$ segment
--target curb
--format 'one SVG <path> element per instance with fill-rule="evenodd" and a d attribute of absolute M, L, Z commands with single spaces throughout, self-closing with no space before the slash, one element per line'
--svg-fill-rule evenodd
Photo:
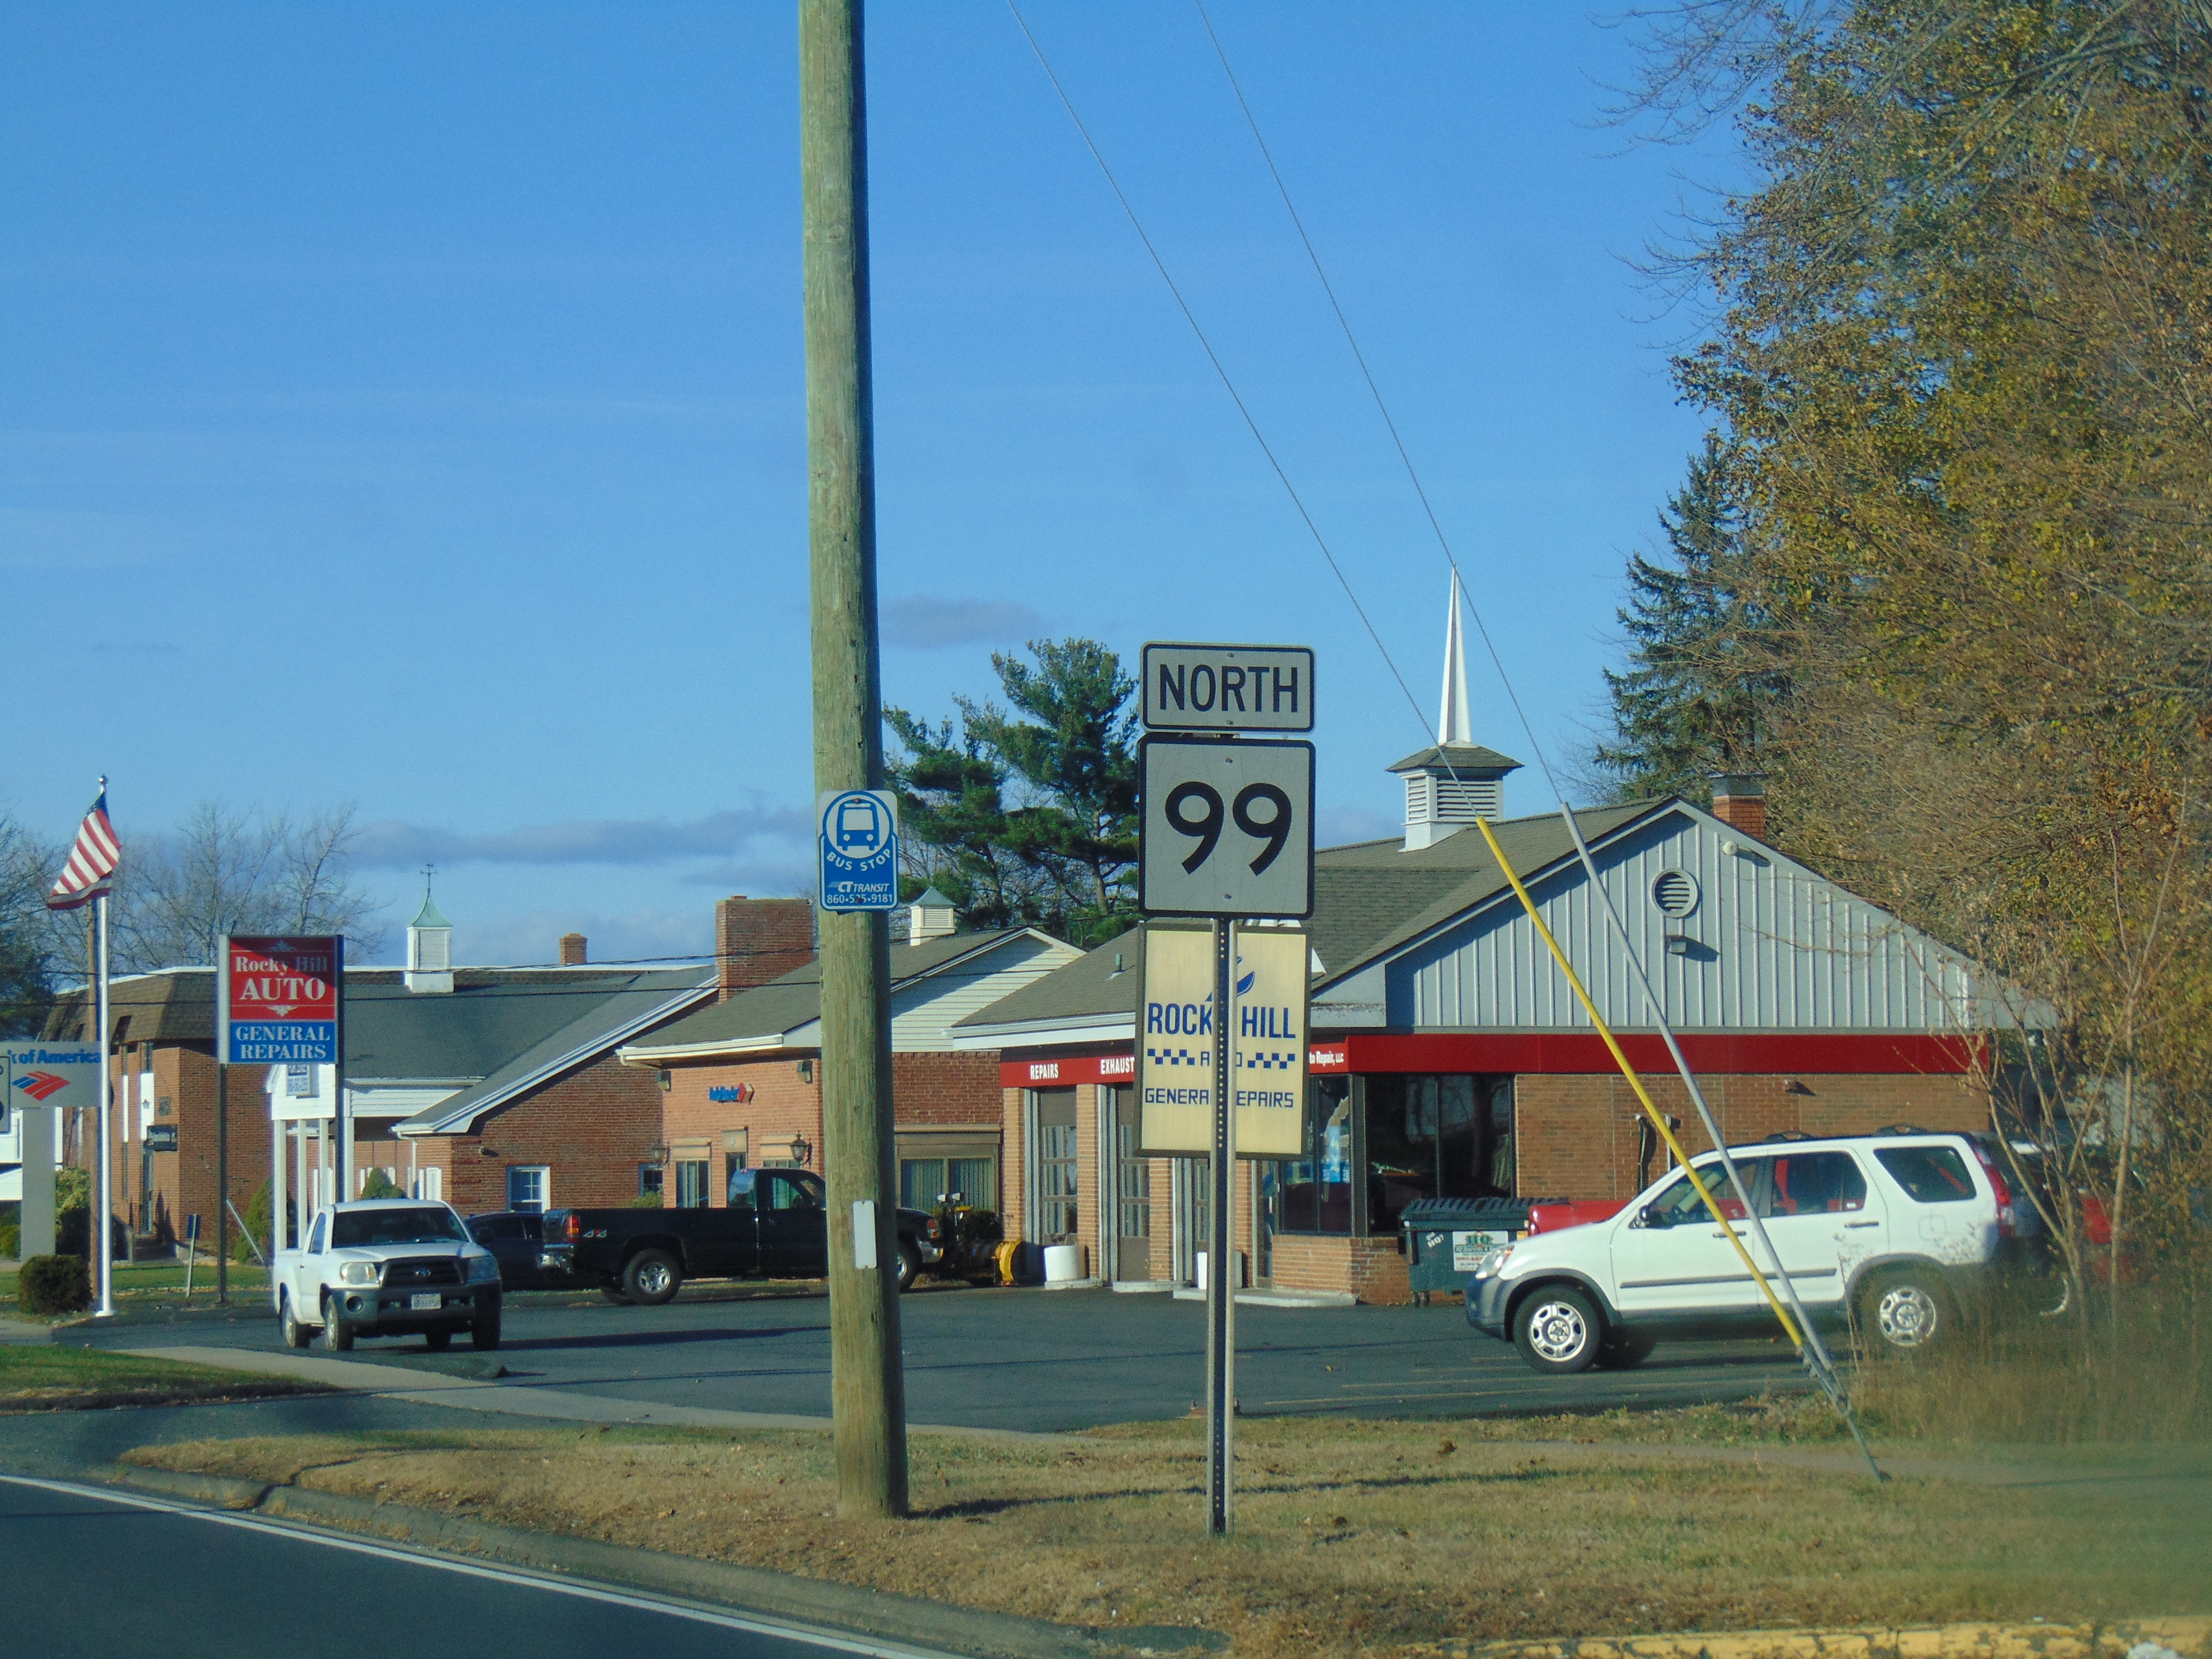
<path fill-rule="evenodd" d="M 536 1571 L 780 1618 L 845 1633 L 910 1644 L 950 1655 L 989 1656 L 991 1659 L 1105 1659 L 1144 1647 L 1166 1655 L 1197 1646 L 1216 1651 L 1228 1645 L 1219 1632 L 1148 1626 L 1105 1633 L 759 1569 L 551 1534 L 528 1532 L 414 1507 L 252 1480 L 118 1465 L 87 1472 L 109 1482 L 219 1508 L 380 1538 L 413 1548 L 501 1561 Z"/>
<path fill-rule="evenodd" d="M 1534 1642 L 1443 1643 L 1415 1650 L 1446 1659 L 2108 1659 L 2147 1644 L 2189 1659 L 2212 1659 L 2212 1615 L 2118 1620 L 2100 1625 L 1964 1623 L 1931 1626 L 1699 1633 Z"/>

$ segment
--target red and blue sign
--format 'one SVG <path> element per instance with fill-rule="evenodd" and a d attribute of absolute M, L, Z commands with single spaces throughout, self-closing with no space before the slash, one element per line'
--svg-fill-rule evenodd
<path fill-rule="evenodd" d="M 334 936 L 231 937 L 224 940 L 218 983 L 218 1042 L 222 1060 L 236 1064 L 337 1064 L 338 1058 L 337 1025 L 343 939 Z"/>

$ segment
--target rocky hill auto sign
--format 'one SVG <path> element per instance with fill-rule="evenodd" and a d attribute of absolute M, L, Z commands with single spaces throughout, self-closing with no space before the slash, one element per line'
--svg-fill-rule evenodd
<path fill-rule="evenodd" d="M 228 1063 L 337 1063 L 343 939 L 325 936 L 254 937 L 232 936 L 224 940 L 222 969 L 218 975 L 218 1039 L 221 1060 Z"/>

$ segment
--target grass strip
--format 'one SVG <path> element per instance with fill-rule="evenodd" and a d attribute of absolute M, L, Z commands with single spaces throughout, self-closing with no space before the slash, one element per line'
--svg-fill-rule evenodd
<path fill-rule="evenodd" d="M 1202 1539 L 1203 1452 L 1197 1424 L 1126 1425 L 1046 1449 L 932 1437 L 912 1449 L 915 1516 L 893 1523 L 836 1519 L 830 1441 L 821 1434 L 597 1428 L 210 1441 L 140 1449 L 133 1462 L 307 1486 L 545 1532 L 731 1562 L 1103 1631 L 1130 1626 L 1204 1627 L 1230 1637 L 1239 1656 L 1352 1655 L 1451 1641 L 1997 1619 L 2075 1621 L 2212 1610 L 2212 1447 L 2030 1454 L 1978 1448 L 1982 1469 L 2012 1460 L 2040 1483 L 1992 1486 L 1973 1478 L 1905 1476 L 1878 1486 L 1861 1473 L 1680 1455 L 1669 1447 L 1778 1443 L 1786 1427 L 1692 1412 L 1629 1417 L 1456 1424 L 1261 1419 L 1241 1426 L 1236 1535 L 1212 1545 Z"/>
<path fill-rule="evenodd" d="M 200 1402 L 325 1392 L 323 1385 L 228 1371 L 209 1366 L 155 1359 L 88 1348 L 40 1344 L 0 1346 L 0 1413 Z"/>

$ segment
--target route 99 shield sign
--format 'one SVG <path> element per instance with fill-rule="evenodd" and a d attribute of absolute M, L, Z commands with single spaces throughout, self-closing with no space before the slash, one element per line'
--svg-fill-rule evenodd
<path fill-rule="evenodd" d="M 1158 916 L 1304 918 L 1312 915 L 1314 749 L 1310 743 L 1149 736 L 1139 744 L 1144 806 L 1139 859 L 1140 906 L 1146 914 Z"/>

